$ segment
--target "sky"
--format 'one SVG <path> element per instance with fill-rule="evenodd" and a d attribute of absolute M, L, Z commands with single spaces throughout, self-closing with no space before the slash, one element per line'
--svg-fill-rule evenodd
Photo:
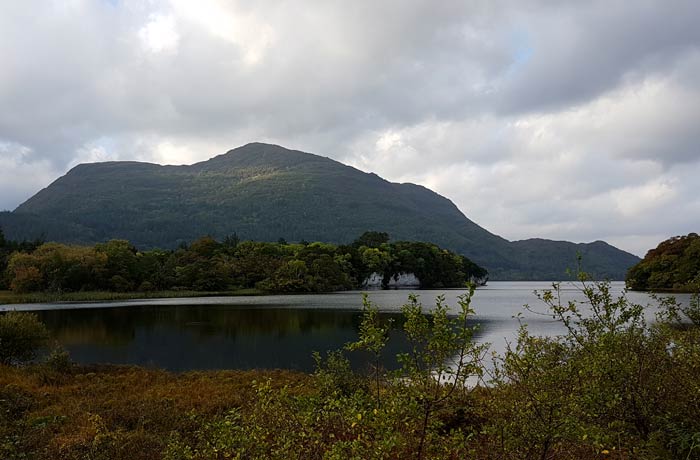
<path fill-rule="evenodd" d="M 326 156 L 394 181 L 422 184 L 451 199 L 467 217 L 490 231 L 512 240 L 536 237 L 583 242 L 602 240 L 640 256 L 666 238 L 700 230 L 700 3 L 696 0 L 589 0 L 443 0 L 285 0 L 68 0 L 22 1 L 0 0 L 0 209 L 10 210 L 81 162 L 133 160 L 190 165 L 250 142 L 268 142 Z"/>

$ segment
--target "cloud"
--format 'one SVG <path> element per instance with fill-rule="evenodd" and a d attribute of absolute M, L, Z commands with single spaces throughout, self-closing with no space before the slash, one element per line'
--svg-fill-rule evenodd
<path fill-rule="evenodd" d="M 0 171 L 0 211 L 10 210 L 13 205 L 24 200 L 46 186 L 56 178 L 59 172 L 53 169 L 48 160 L 34 161 L 28 161 L 27 157 L 32 153 L 27 148 L 20 145 L 0 142 L 0 157 L 2 164 Z"/>
<path fill-rule="evenodd" d="M 139 36 L 145 49 L 153 53 L 168 52 L 172 53 L 176 52 L 180 38 L 177 29 L 175 19 L 171 16 L 167 16 L 155 14 L 151 16 L 150 21 L 139 30 Z"/>
<path fill-rule="evenodd" d="M 696 51 L 700 42 L 700 31 L 694 18 L 700 14 L 700 4 L 692 0 L 684 0 L 665 5 L 652 0 L 641 0 L 632 6 L 628 2 L 599 0 L 584 4 L 580 2 L 543 3 L 539 8 L 525 9 L 516 13 L 529 52 L 527 59 L 518 66 L 518 71 L 505 76 L 500 83 L 501 111 L 545 111 L 560 109 L 596 98 L 613 89 L 652 75 L 666 73 L 666 68 L 683 59 L 686 53 Z"/>
<path fill-rule="evenodd" d="M 126 159 L 176 164 L 200 161 L 250 141 L 267 141 L 336 158 L 393 180 L 419 182 L 453 199 L 472 220 L 512 240 L 537 236 L 580 241 L 606 239 L 640 255 L 660 238 L 694 230 L 691 211 L 698 210 L 699 135 L 700 111 L 700 30 L 695 24 L 700 5 L 691 0 L 663 4 L 646 0 L 631 5 L 624 1 L 558 2 L 390 0 L 386 2 L 319 0 L 299 4 L 291 2 L 202 0 L 102 1 L 75 0 L 68 2 L 6 2 L 0 5 L 0 63 L 0 144 L 0 208 L 12 208 L 78 162 Z"/>

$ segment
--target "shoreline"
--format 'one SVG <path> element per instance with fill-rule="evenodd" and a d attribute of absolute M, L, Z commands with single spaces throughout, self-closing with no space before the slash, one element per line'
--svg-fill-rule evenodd
<path fill-rule="evenodd" d="M 229 297 L 256 296 L 268 294 L 267 292 L 252 288 L 229 291 L 199 291 L 185 290 L 181 291 L 173 290 L 138 292 L 83 291 L 64 293 L 59 294 L 55 293 L 38 292 L 19 294 L 8 291 L 0 291 L 0 306 L 9 305 L 56 303 L 71 302 L 69 303 L 133 300 L 164 299 L 177 298 L 210 297 Z"/>
<path fill-rule="evenodd" d="M 0 312 L 10 305 L 39 304 L 53 304 L 70 303 L 74 304 L 99 302 L 140 300 L 177 299 L 204 297 L 245 297 L 271 295 L 293 295 L 326 294 L 358 291 L 365 292 L 392 290 L 410 291 L 410 288 L 392 288 L 388 289 L 374 288 L 364 288 L 326 292 L 273 292 L 252 288 L 218 291 L 168 290 L 128 292 L 96 291 L 83 291 L 59 293 L 43 292 L 15 293 L 8 290 L 0 290 Z M 628 290 L 632 292 L 667 294 L 679 294 L 691 293 L 695 291 L 640 291 Z M 463 287 L 453 287 L 451 288 L 438 288 L 445 291 L 463 290 Z M 514 280 L 498 280 L 498 282 L 521 282 L 526 283 L 532 281 Z M 488 288 L 488 285 L 481 285 L 476 288 Z M 437 288 L 429 288 L 433 290 Z"/>

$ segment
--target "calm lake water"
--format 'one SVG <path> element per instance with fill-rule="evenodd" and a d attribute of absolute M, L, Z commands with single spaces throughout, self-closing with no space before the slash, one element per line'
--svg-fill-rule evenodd
<path fill-rule="evenodd" d="M 46 324 L 55 340 L 70 352 L 72 359 L 80 363 L 110 363 L 160 367 L 175 371 L 202 369 L 286 368 L 307 371 L 313 370 L 312 353 L 342 348 L 344 344 L 357 338 L 362 300 L 361 291 L 316 295 L 284 295 L 241 297 L 215 297 L 176 299 L 158 299 L 112 302 L 14 305 L 9 308 L 35 311 Z M 544 306 L 532 292 L 552 287 L 548 282 L 492 282 L 477 290 L 472 304 L 476 311 L 474 322 L 481 326 L 476 341 L 491 343 L 492 350 L 502 352 L 507 341 L 515 341 L 518 323 L 514 316 L 520 313 L 533 334 L 548 336 L 562 333 L 561 326 L 548 316 L 535 314 L 524 309 L 524 303 L 543 312 Z M 433 306 L 436 295 L 444 294 L 448 304 L 454 306 L 461 290 L 369 291 L 370 300 L 377 304 L 383 316 L 394 318 L 397 329 L 393 334 L 386 355 L 393 356 L 406 346 L 400 331 L 401 317 L 398 313 L 410 292 L 417 293 L 427 309 Z M 627 293 L 629 300 L 643 304 L 654 303 L 645 293 Z M 575 286 L 563 283 L 565 298 L 581 298 Z M 624 286 L 621 282 L 612 284 L 615 292 L 621 292 Z M 362 356 L 354 356 L 353 363 L 360 366 Z M 654 308 L 649 308 L 648 313 L 652 319 Z M 688 296 L 678 296 L 681 301 Z"/>

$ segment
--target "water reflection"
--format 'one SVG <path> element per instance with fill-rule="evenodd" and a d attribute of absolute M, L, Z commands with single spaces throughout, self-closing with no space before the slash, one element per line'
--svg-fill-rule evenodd
<path fill-rule="evenodd" d="M 55 339 L 63 345 L 77 362 L 86 363 L 102 362 L 160 367 L 175 371 L 196 369 L 259 368 L 286 368 L 310 371 L 313 367 L 312 352 L 339 349 L 346 343 L 357 339 L 360 320 L 361 292 L 348 292 L 340 294 L 233 298 L 169 299 L 89 304 L 26 305 L 21 308 L 35 311 L 47 325 Z M 523 304 L 539 305 L 532 291 L 549 288 L 551 283 L 493 283 L 477 291 L 473 304 L 477 312 L 475 321 L 481 325 L 475 340 L 492 343 L 492 351 L 503 352 L 506 342 L 515 340 L 519 323 L 513 316 L 524 312 L 523 320 L 534 334 L 548 336 L 563 333 L 561 326 L 549 317 L 523 311 Z M 407 349 L 406 341 L 400 332 L 402 317 L 397 313 L 409 294 L 405 291 L 375 291 L 369 297 L 381 308 L 383 319 L 394 319 L 394 329 L 384 356 L 393 356 Z M 435 296 L 443 293 L 451 306 L 463 290 L 418 291 L 426 307 L 433 305 Z M 631 301 L 645 304 L 651 301 L 646 294 L 630 293 Z M 564 294 L 568 298 L 577 298 L 581 293 L 568 286 Z M 362 367 L 363 357 L 354 354 L 353 365 Z M 394 367 L 396 362 L 392 359 L 385 362 L 388 367 Z M 613 286 L 618 293 L 623 288 L 619 283 Z"/>
<path fill-rule="evenodd" d="M 55 310 L 39 312 L 40 317 L 47 325 L 58 342 L 64 346 L 75 360 L 82 363 L 101 362 L 132 364 L 161 367 L 176 371 L 196 369 L 257 368 L 288 368 L 309 371 L 313 369 L 312 350 L 323 352 L 343 347 L 345 343 L 356 340 L 361 316 L 358 311 L 286 309 L 282 308 L 241 308 L 233 306 L 175 306 L 171 307 L 131 307 L 104 309 Z M 401 317 L 396 314 L 382 314 L 383 319 L 392 319 L 395 326 L 385 355 L 392 356 L 406 349 L 406 343 L 400 331 Z M 353 362 L 356 367 L 362 366 L 363 356 L 354 353 Z M 394 360 L 387 360 L 386 365 L 393 368 Z"/>

